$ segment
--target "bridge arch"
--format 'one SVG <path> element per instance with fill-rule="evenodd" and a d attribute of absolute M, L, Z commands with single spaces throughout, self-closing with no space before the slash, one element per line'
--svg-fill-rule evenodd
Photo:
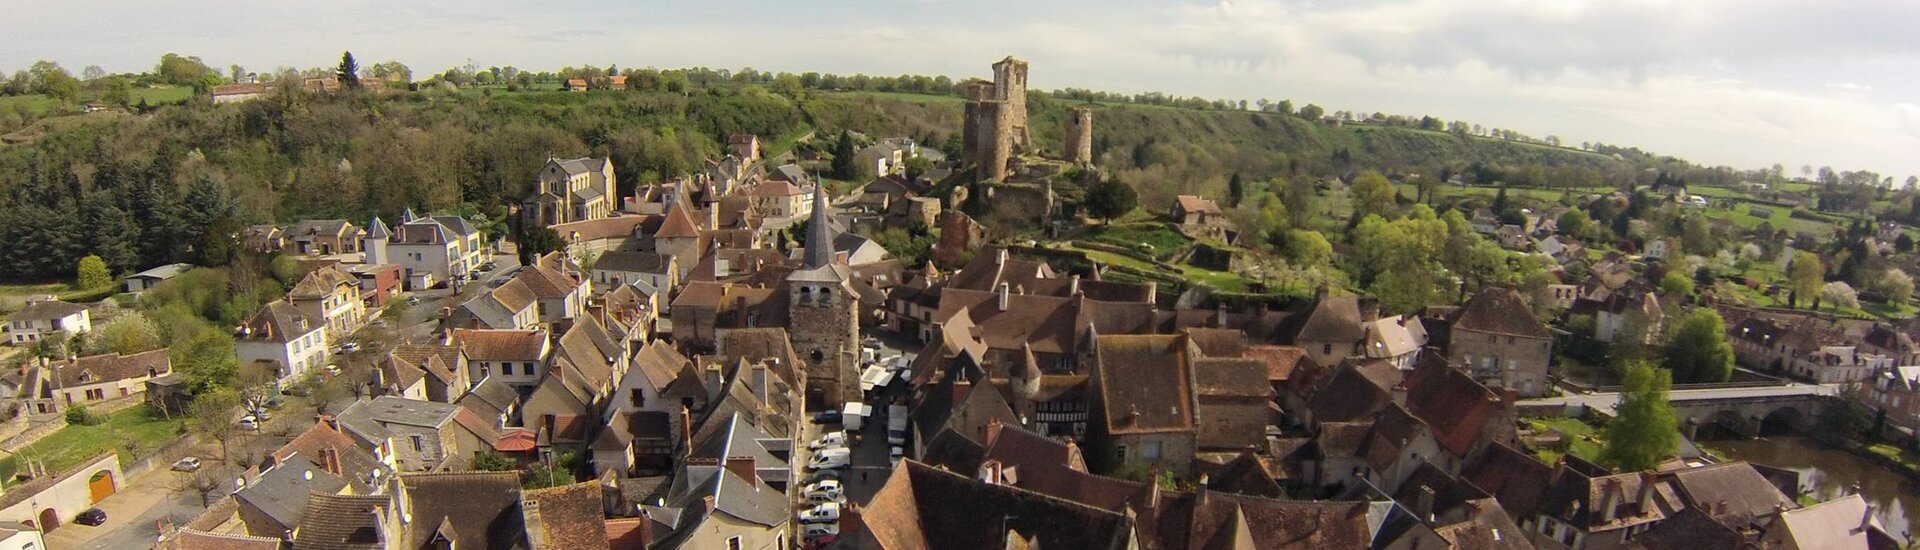
<path fill-rule="evenodd" d="M 1762 436 L 1783 435 L 1790 435 L 1800 433 L 1807 425 L 1807 415 L 1795 406 L 1789 405 L 1777 408 L 1763 417 L 1758 426 L 1758 434 Z"/>
<path fill-rule="evenodd" d="M 1737 409 L 1722 409 L 1715 412 L 1700 423 L 1700 428 L 1696 436 L 1702 439 L 1745 439 L 1754 437 L 1757 433 L 1757 426 L 1750 418 Z"/>

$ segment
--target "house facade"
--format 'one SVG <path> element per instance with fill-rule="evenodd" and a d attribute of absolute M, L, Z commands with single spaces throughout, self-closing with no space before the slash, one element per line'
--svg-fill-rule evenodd
<path fill-rule="evenodd" d="M 573 222 L 606 218 L 619 208 L 616 180 L 610 158 L 589 158 L 560 159 L 550 156 L 536 178 L 537 194 L 523 202 L 523 212 L 527 223 L 540 226 L 550 226 Z"/>
<path fill-rule="evenodd" d="M 310 317 L 323 323 L 332 339 L 341 340 L 366 323 L 366 303 L 362 300 L 360 279 L 337 266 L 323 267 L 307 274 L 289 293 L 287 301 Z"/>
<path fill-rule="evenodd" d="M 29 300 L 23 309 L 8 317 L 6 328 L 6 341 L 16 346 L 26 346 L 43 339 L 56 336 L 63 339 L 91 331 L 91 317 L 87 307 L 46 297 Z"/>
<path fill-rule="evenodd" d="M 265 304 L 258 313 L 239 326 L 234 335 L 236 357 L 243 368 L 254 366 L 274 375 L 274 379 L 281 384 L 290 383 L 324 365 L 329 358 L 331 340 L 324 322 L 283 299 Z"/>
<path fill-rule="evenodd" d="M 24 378 L 20 395 L 28 413 L 34 415 L 58 414 L 75 405 L 89 405 L 113 399 L 139 396 L 146 391 L 146 380 L 172 373 L 167 348 L 127 355 L 105 354 L 51 362 L 29 368 Z"/>
<path fill-rule="evenodd" d="M 1537 397 L 1545 394 L 1550 384 L 1547 379 L 1549 364 L 1552 357 L 1552 334 L 1532 313 L 1521 296 L 1511 289 L 1488 289 L 1470 299 L 1453 321 L 1448 349 L 1448 358 L 1451 363 L 1470 372 L 1477 380 L 1490 387 L 1506 387 L 1514 390 L 1524 397 Z"/>

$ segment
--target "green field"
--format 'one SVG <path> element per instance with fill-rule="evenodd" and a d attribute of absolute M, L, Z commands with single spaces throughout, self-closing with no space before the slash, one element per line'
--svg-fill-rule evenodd
<path fill-rule="evenodd" d="M 10 449 L 4 458 L 0 458 L 0 479 L 12 479 L 23 456 L 45 461 L 46 467 L 55 472 L 73 467 L 88 459 L 108 451 L 118 452 L 123 463 L 129 462 L 144 454 L 153 452 L 182 433 L 185 421 L 181 416 L 170 420 L 157 417 L 145 405 L 136 405 L 112 414 L 107 422 L 90 426 L 67 426 L 23 449 Z"/>
<path fill-rule="evenodd" d="M 64 108 L 77 113 L 79 105 L 100 99 L 99 93 L 83 92 L 75 104 L 63 106 L 59 101 L 44 95 L 0 96 L 0 110 L 5 110 L 23 107 L 30 113 L 37 115 L 45 115 Z M 137 88 L 132 91 L 131 104 L 138 105 L 143 98 L 150 105 L 184 102 L 194 96 L 192 88 L 169 87 Z"/>

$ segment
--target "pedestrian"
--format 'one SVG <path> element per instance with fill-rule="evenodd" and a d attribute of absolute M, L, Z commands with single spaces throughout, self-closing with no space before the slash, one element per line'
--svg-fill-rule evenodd
<path fill-rule="evenodd" d="M 868 478 L 869 472 L 865 471 L 861 471 L 861 477 L 863 482 L 866 482 Z"/>

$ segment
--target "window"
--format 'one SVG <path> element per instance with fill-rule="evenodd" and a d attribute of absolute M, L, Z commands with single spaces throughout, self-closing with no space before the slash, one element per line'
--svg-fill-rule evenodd
<path fill-rule="evenodd" d="M 727 538 L 727 546 L 728 550 L 742 550 L 742 537 L 737 536 Z"/>
<path fill-rule="evenodd" d="M 1116 457 L 1118 461 L 1124 463 L 1127 459 L 1127 452 L 1128 450 L 1126 445 L 1116 445 Z"/>
<path fill-rule="evenodd" d="M 511 362 L 502 362 L 502 375 L 514 375 L 513 367 Z"/>
<path fill-rule="evenodd" d="M 532 362 L 523 362 L 523 373 L 531 375 L 536 373 L 535 364 Z"/>
<path fill-rule="evenodd" d="M 1508 336 L 1507 339 L 1507 344 L 1511 345 L 1515 344 L 1515 338 L 1512 336 Z"/>
<path fill-rule="evenodd" d="M 423 437 L 419 435 L 410 435 L 410 441 L 413 449 L 416 453 L 424 451 L 424 444 Z"/>
<path fill-rule="evenodd" d="M 1493 344 L 1497 343 L 1498 336 L 1493 335 L 1488 335 L 1488 343 Z"/>
<path fill-rule="evenodd" d="M 630 402 L 632 407 L 645 407 L 645 396 L 644 389 L 638 388 L 634 388 L 630 390 Z"/>

